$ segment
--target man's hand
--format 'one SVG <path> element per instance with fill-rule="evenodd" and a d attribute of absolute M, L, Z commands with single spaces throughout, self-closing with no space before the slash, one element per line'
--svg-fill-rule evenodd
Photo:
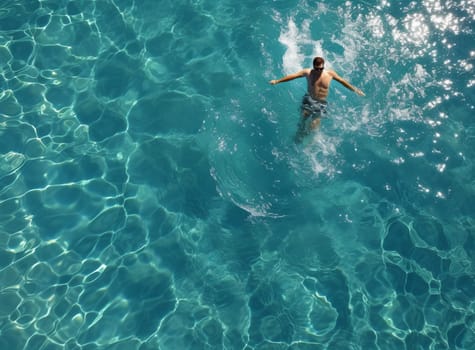
<path fill-rule="evenodd" d="M 276 85 L 278 82 L 278 80 L 271 80 L 268 82 L 272 85 Z"/>
<path fill-rule="evenodd" d="M 354 92 L 360 96 L 365 96 L 364 92 L 361 90 L 357 88 L 356 89 L 355 87 Z"/>

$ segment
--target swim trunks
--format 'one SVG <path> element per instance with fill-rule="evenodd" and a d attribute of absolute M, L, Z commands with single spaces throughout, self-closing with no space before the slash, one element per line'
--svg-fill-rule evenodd
<path fill-rule="evenodd" d="M 327 102 L 325 101 L 313 99 L 308 93 L 303 96 L 301 108 L 302 115 L 306 120 L 309 116 L 311 119 L 320 118 L 326 114 Z"/>
<path fill-rule="evenodd" d="M 310 134 L 314 127 L 312 125 L 314 120 L 322 117 L 326 115 L 327 102 L 319 100 L 313 99 L 308 93 L 303 96 L 301 107 L 301 116 L 297 132 L 295 136 L 295 142 L 298 143 L 302 142 L 302 141 L 305 136 Z"/>

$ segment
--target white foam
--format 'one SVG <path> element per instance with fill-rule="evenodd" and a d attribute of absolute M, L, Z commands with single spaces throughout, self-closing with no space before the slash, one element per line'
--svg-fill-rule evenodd
<path fill-rule="evenodd" d="M 301 69 L 305 66 L 310 64 L 305 62 L 307 59 L 311 59 L 315 56 L 322 55 L 323 49 L 322 51 L 321 42 L 317 40 L 313 40 L 311 36 L 310 27 L 311 21 L 306 20 L 301 23 L 300 28 L 298 27 L 293 18 L 290 18 L 287 24 L 280 33 L 279 42 L 287 47 L 283 57 L 283 67 L 286 74 L 292 73 Z M 307 55 L 306 48 L 310 46 L 311 50 Z"/>
<path fill-rule="evenodd" d="M 321 131 L 316 131 L 314 135 L 311 136 L 311 139 L 308 144 L 304 147 L 303 152 L 312 169 L 315 176 L 325 175 L 324 176 L 332 177 L 336 172 L 336 161 L 338 157 L 338 153 L 337 149 L 338 145 L 341 141 L 338 137 L 333 137 L 325 134 Z"/>

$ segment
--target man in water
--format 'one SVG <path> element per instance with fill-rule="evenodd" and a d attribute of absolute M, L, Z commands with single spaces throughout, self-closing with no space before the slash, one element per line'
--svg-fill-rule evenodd
<path fill-rule="evenodd" d="M 326 114 L 327 98 L 331 81 L 334 79 L 348 89 L 353 91 L 361 96 L 366 96 L 361 90 L 353 86 L 334 71 L 324 69 L 324 59 L 321 57 L 315 57 L 313 61 L 313 69 L 307 68 L 293 74 L 288 75 L 278 80 L 271 80 L 270 84 L 274 85 L 282 82 L 286 82 L 297 78 L 306 77 L 307 81 L 307 92 L 303 97 L 301 109 L 301 117 L 298 130 L 295 138 L 296 142 L 301 142 L 304 136 L 308 134 L 319 126 L 321 117 Z"/>

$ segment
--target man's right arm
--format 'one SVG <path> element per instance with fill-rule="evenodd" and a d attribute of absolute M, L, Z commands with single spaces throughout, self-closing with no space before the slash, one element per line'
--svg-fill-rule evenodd
<path fill-rule="evenodd" d="M 273 85 L 280 83 L 285 82 L 306 76 L 307 72 L 308 71 L 304 69 L 296 73 L 288 75 L 282 78 L 275 80 L 270 80 L 269 83 Z"/>

